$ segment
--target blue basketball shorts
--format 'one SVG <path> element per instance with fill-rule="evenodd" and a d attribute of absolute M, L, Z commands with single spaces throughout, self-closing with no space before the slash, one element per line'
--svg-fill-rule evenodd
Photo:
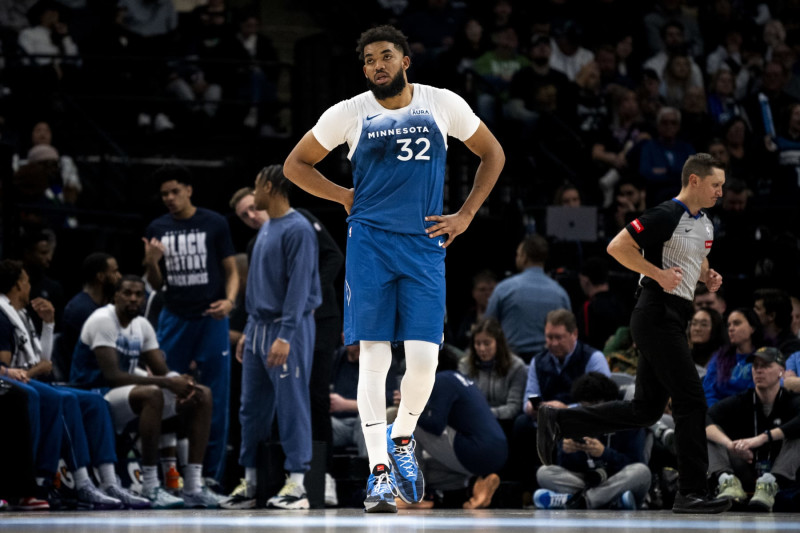
<path fill-rule="evenodd" d="M 418 340 L 441 344 L 445 315 L 445 250 L 441 245 L 445 239 L 418 235 L 395 233 L 351 221 L 348 228 L 344 298 L 344 322 L 345 344 L 352 344 L 359 341 L 391 341 Z"/>

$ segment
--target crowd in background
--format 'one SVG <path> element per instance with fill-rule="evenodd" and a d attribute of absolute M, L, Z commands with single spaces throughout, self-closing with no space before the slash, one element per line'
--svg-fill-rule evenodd
<path fill-rule="evenodd" d="M 709 262 L 724 277 L 723 294 L 697 293 L 697 312 L 686 330 L 710 405 L 754 387 L 752 355 L 764 345 L 783 350 L 784 387 L 796 391 L 800 303 L 800 9 L 791 2 L 736 0 L 705 2 L 678 0 L 404 1 L 365 0 L 340 6 L 310 0 L 304 4 L 328 47 L 316 53 L 340 59 L 337 72 L 292 70 L 290 101 L 322 93 L 328 106 L 359 91 L 360 69 L 352 51 L 357 35 L 372 24 L 392 22 L 408 35 L 412 53 L 409 81 L 448 88 L 464 96 L 502 143 L 509 162 L 482 216 L 504 235 L 491 244 L 479 227 L 450 255 L 446 352 L 461 361 L 450 365 L 475 382 L 507 437 L 509 460 L 521 468 L 499 468 L 497 474 L 529 495 L 548 484 L 547 472 L 537 479 L 533 396 L 566 405 L 607 399 L 600 384 L 583 396 L 570 388 L 583 373 L 635 374 L 637 353 L 626 328 L 637 282 L 605 255 L 606 243 L 644 210 L 678 193 L 682 165 L 693 152 L 709 152 L 726 166 L 726 182 L 721 202 L 708 213 L 716 229 Z M 256 2 L 143 0 L 97 0 L 0 2 L 0 143 L 3 155 L 3 258 L 21 259 L 30 282 L 30 301 L 40 297 L 53 304 L 52 321 L 32 307 L 28 314 L 38 336 L 50 322 L 58 335 L 55 380 L 68 380 L 71 356 L 83 325 L 62 320 L 68 301 L 93 287 L 105 269 L 81 269 L 82 258 L 101 250 L 119 253 L 118 271 L 143 275 L 140 237 L 159 209 L 156 184 L 87 156 L 153 155 L 196 158 L 230 147 L 236 154 L 221 171 L 195 188 L 200 203 L 227 216 L 236 252 L 244 253 L 254 227 L 229 196 L 252 181 L 257 168 L 285 158 L 283 138 L 302 136 L 281 118 L 280 83 L 288 75 L 265 28 L 265 8 Z M 653 441 L 613 463 L 617 474 L 630 464 L 647 463 L 653 474 L 644 488 L 641 470 L 633 469 L 632 496 L 637 506 L 659 507 L 675 482 L 669 420 L 625 442 Z M 339 347 L 331 383 L 338 385 L 329 401 L 347 454 L 363 454 L 354 430 L 352 405 L 354 349 Z M 560 233 L 547 209 L 576 209 L 592 219 L 589 237 Z M 446 205 L 465 195 L 458 177 L 471 163 L 455 150 L 451 157 Z M 503 313 L 503 303 L 525 286 L 538 291 L 516 316 Z M 132 215 L 132 225 L 115 218 L 110 233 L 91 213 L 114 210 Z M 585 346 L 585 364 L 563 376 L 561 364 L 579 346 Z M 630 500 L 592 496 L 571 505 L 630 505 Z M 137 246 L 120 249 L 114 231 L 133 232 Z M 320 67 L 319 59 L 306 59 L 298 41 L 295 67 Z M 94 302 L 112 304 L 113 284 L 109 280 Z M 340 243 L 339 218 L 320 216 Z M 347 165 L 332 171 L 346 184 Z M 548 393 L 545 372 L 559 378 Z M 242 150 L 239 139 L 254 139 L 252 149 Z M 228 393 L 237 404 L 235 376 Z M 323 86 L 348 87 L 341 95 Z M 572 317 L 548 315 L 566 308 Z M 781 489 L 789 490 L 792 480 L 780 480 Z M 531 502 L 512 497 L 512 506 Z M 398 400 L 391 386 L 386 399 Z"/>

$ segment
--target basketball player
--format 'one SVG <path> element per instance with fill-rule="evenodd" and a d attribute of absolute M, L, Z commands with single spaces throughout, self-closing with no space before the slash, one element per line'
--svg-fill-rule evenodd
<path fill-rule="evenodd" d="M 408 82 L 406 73 L 411 63 L 407 37 L 392 26 L 379 26 L 362 33 L 357 46 L 369 90 L 328 109 L 288 156 L 283 170 L 288 178 L 309 193 L 342 204 L 349 215 L 348 222 L 345 287 L 345 344 L 360 343 L 361 353 L 357 399 L 371 468 L 365 505 L 366 512 L 396 512 L 395 494 L 410 504 L 421 500 L 425 483 L 414 456 L 413 430 L 433 388 L 439 345 L 442 341 L 445 307 L 445 248 L 464 232 L 496 182 L 505 161 L 500 144 L 462 98 L 449 91 Z M 443 216 L 443 190 L 448 134 L 460 140 L 481 159 L 472 189 L 459 212 Z M 395 424 L 387 427 L 385 413 L 385 381 L 391 360 L 390 342 L 404 340 L 407 370 L 401 384 L 402 399 Z M 332 150 L 346 141 L 353 170 L 354 189 L 347 189 L 328 180 L 313 167 Z"/>

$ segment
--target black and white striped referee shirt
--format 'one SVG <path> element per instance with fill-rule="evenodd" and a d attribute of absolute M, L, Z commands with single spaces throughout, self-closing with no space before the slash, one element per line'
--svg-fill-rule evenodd
<path fill-rule="evenodd" d="M 695 288 L 699 278 L 703 261 L 709 253 L 713 243 L 713 225 L 702 210 L 696 215 L 691 214 L 687 206 L 674 198 L 645 211 L 640 217 L 634 220 L 625 227 L 642 250 L 644 258 L 659 268 L 664 269 L 676 266 L 683 270 L 683 278 L 679 285 L 671 291 L 666 292 L 693 302 Z M 655 280 L 642 275 L 639 282 L 643 287 L 653 283 L 660 288 Z"/>

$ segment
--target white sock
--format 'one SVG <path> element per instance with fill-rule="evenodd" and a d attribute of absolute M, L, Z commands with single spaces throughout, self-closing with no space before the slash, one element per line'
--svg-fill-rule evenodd
<path fill-rule="evenodd" d="M 304 473 L 302 472 L 292 472 L 290 473 L 289 474 L 289 480 L 292 481 L 300 486 L 305 490 L 304 483 Z"/>
<path fill-rule="evenodd" d="M 433 388 L 438 360 L 439 346 L 430 342 L 420 341 L 405 341 L 406 371 L 401 382 L 401 402 L 398 408 L 398 412 L 392 428 L 391 438 L 412 436 L 420 415 L 423 411 Z"/>
<path fill-rule="evenodd" d="M 101 481 L 101 488 L 105 490 L 109 487 L 118 485 L 118 482 L 116 474 L 115 467 L 113 463 L 106 463 L 99 465 L 98 469 Z"/>
<path fill-rule="evenodd" d="M 246 497 L 254 497 L 256 493 L 257 481 L 257 469 L 254 467 L 245 467 L 245 479 L 247 486 Z"/>
<path fill-rule="evenodd" d="M 357 402 L 371 470 L 378 464 L 389 464 L 388 460 L 386 438 L 386 380 L 392 359 L 390 342 L 360 341 L 359 374 Z"/>
<path fill-rule="evenodd" d="M 88 475 L 87 467 L 80 467 L 73 472 L 73 476 L 75 484 L 76 489 L 80 489 L 89 484 L 91 484 L 91 480 Z"/>
<path fill-rule="evenodd" d="M 160 486 L 158 475 L 158 467 L 155 465 L 148 466 L 144 465 L 141 467 L 142 477 L 142 481 L 143 491 L 146 493 L 159 486 Z"/>
<path fill-rule="evenodd" d="M 201 490 L 203 485 L 202 482 L 202 474 L 203 464 L 195 464 L 189 463 L 184 468 L 184 483 L 183 492 L 188 493 L 195 493 Z"/>

